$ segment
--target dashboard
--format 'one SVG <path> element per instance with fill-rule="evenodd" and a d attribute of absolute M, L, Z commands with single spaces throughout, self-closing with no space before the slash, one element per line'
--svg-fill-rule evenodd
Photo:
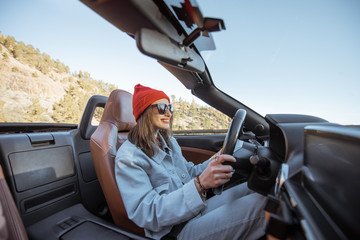
<path fill-rule="evenodd" d="M 269 224 L 274 227 L 269 228 L 270 234 L 280 238 L 287 237 L 295 238 L 300 233 L 305 239 L 351 239 L 360 237 L 360 231 L 358 227 L 360 220 L 360 209 L 359 205 L 360 199 L 360 177 L 360 128 L 348 127 L 330 123 L 324 120 L 315 117 L 299 115 L 267 115 L 266 119 L 270 126 L 270 134 L 269 147 L 279 158 L 282 163 L 278 170 L 273 192 L 271 193 L 268 210 L 271 216 Z"/>

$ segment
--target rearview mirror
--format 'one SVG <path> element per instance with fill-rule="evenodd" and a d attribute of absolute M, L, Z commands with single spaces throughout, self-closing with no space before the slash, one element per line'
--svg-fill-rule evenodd
<path fill-rule="evenodd" d="M 222 19 L 212 18 L 204 18 L 203 22 L 203 26 L 197 28 L 192 32 L 184 39 L 183 44 L 184 46 L 188 46 L 192 43 L 199 37 L 201 33 L 205 36 L 209 37 L 209 32 L 214 32 L 218 31 L 225 30 L 225 25 L 223 20 Z"/>
<path fill-rule="evenodd" d="M 135 37 L 138 49 L 144 54 L 157 60 L 176 67 L 189 71 L 201 73 L 205 71 L 205 64 L 201 56 L 190 47 L 184 46 L 174 40 L 163 34 L 157 31 L 143 28 L 137 32 Z"/>

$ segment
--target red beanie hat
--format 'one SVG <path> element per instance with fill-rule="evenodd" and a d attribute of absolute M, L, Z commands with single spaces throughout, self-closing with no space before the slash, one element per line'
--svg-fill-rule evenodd
<path fill-rule="evenodd" d="M 170 103 L 170 98 L 162 91 L 157 90 L 147 87 L 140 85 L 142 84 L 138 84 L 134 87 L 133 102 L 132 100 L 133 110 L 133 114 L 135 118 L 136 122 L 140 116 L 145 109 L 151 104 L 156 101 L 160 99 L 166 98 Z"/>

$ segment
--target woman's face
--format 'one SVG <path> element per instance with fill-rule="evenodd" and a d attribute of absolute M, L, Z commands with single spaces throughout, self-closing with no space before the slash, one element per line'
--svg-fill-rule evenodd
<path fill-rule="evenodd" d="M 168 109 L 165 114 L 159 114 L 157 107 L 152 107 L 152 109 L 149 109 L 153 112 L 152 113 L 151 119 L 154 126 L 159 129 L 169 129 L 170 125 L 171 112 Z M 169 104 L 169 102 L 168 100 L 164 98 L 156 101 L 151 104 L 154 105 L 152 104 L 162 103 Z"/>

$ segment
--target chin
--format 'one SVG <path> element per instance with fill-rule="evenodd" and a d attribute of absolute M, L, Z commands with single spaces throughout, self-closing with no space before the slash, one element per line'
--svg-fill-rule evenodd
<path fill-rule="evenodd" d="M 159 128 L 165 130 L 166 130 L 170 128 L 169 125 L 164 125 Z"/>

